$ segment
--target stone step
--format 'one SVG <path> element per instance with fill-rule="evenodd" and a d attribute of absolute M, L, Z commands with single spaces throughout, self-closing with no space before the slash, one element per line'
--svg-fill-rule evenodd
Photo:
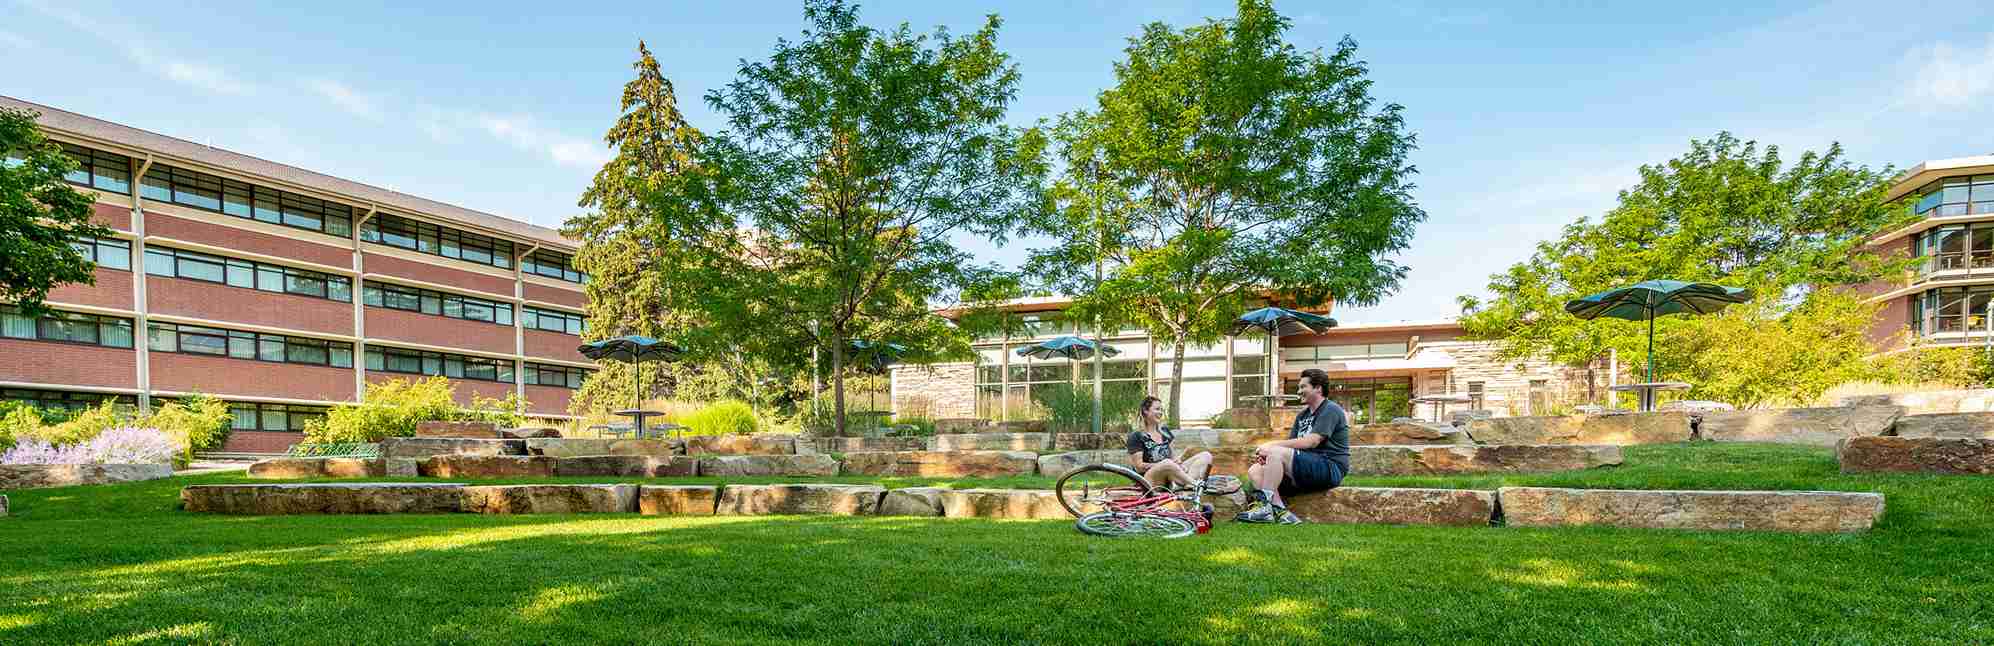
<path fill-rule="evenodd" d="M 419 460 L 399 458 L 277 458 L 262 460 L 251 464 L 247 470 L 248 477 L 260 479 L 356 478 L 377 477 L 413 477 L 419 474 Z"/>
<path fill-rule="evenodd" d="M 730 435 L 712 435 L 710 436 L 689 436 L 684 438 L 685 454 L 690 455 L 785 455 L 797 453 L 796 447 L 797 437 L 793 435 L 766 435 L 752 436 Z"/>
<path fill-rule="evenodd" d="M 1483 490 L 1403 488 L 1341 487 L 1327 492 L 1294 496 L 1287 501 L 1291 510 L 1304 520 L 1316 523 L 1418 525 L 1485 527 L 1490 525 L 1496 514 L 1496 492 Z"/>
<path fill-rule="evenodd" d="M 486 455 L 440 455 L 431 457 L 420 463 L 419 473 L 422 477 L 439 478 L 495 478 L 546 477 L 555 475 L 556 458 L 540 456 Z"/>
<path fill-rule="evenodd" d="M 1047 490 L 968 489 L 942 491 L 939 496 L 943 516 L 950 518 L 1041 519 L 1072 519 L 1071 515 L 1060 505 L 1053 491 Z"/>
<path fill-rule="evenodd" d="M 1994 412 L 1968 412 L 1964 413 L 1909 415 L 1898 417 L 1895 422 L 1893 436 L 1920 438 L 1924 437 L 1970 439 L 1994 439 Z"/>
<path fill-rule="evenodd" d="M 1497 491 L 1505 524 L 1520 527 L 1547 527 L 1597 525 L 1627 528 L 1807 532 L 1867 532 L 1884 510 L 1884 496 L 1874 493 L 1799 491 L 1717 491 L 1597 490 L 1525 487 L 1504 487 Z"/>
<path fill-rule="evenodd" d="M 1484 445 L 1507 444 L 1601 444 L 1624 445 L 1682 442 L 1691 439 L 1690 419 L 1688 413 L 1676 412 L 1648 413 L 1594 416 L 1586 415 L 1493 418 L 1472 420 L 1465 428 L 1476 443 Z"/>
<path fill-rule="evenodd" d="M 563 438 L 534 438 L 524 440 L 525 454 L 558 457 L 615 455 L 671 456 L 681 452 L 670 441 L 662 439 Z"/>
<path fill-rule="evenodd" d="M 821 437 L 809 439 L 810 444 L 818 453 L 830 453 L 876 452 L 881 451 L 923 451 L 931 449 L 930 438 L 920 437 Z"/>
<path fill-rule="evenodd" d="M 479 439 L 499 439 L 497 424 L 488 422 L 427 421 L 418 422 L 414 436 L 418 438 L 456 438 Z"/>
<path fill-rule="evenodd" d="M 79 465 L 0 465 L 0 490 L 6 490 L 107 484 L 161 479 L 173 476 L 172 466 L 168 464 L 83 464 Z"/>
<path fill-rule="evenodd" d="M 843 464 L 843 473 L 850 475 L 944 477 L 1001 477 L 1035 474 L 1037 469 L 1037 454 L 1027 451 L 968 451 L 942 452 L 925 451 L 921 452 L 858 452 L 846 454 Z"/>
<path fill-rule="evenodd" d="M 421 459 L 439 455 L 526 455 L 526 440 L 448 438 L 392 437 L 382 439 L 379 445 L 379 456 L 385 458 L 410 458 Z"/>
<path fill-rule="evenodd" d="M 1876 473 L 1885 472 L 1978 475 L 1994 474 L 1994 439 L 1915 437 L 1860 437 L 1846 439 L 1837 445 L 1836 453 L 1842 473 Z"/>
<path fill-rule="evenodd" d="M 560 476 L 655 477 L 692 476 L 697 474 L 697 459 L 680 456 L 622 455 L 592 455 L 553 458 L 555 475 Z"/>
<path fill-rule="evenodd" d="M 884 516 L 913 516 L 934 517 L 943 515 L 944 511 L 942 496 L 946 489 L 931 487 L 916 487 L 888 490 L 883 496 L 877 514 Z"/>
<path fill-rule="evenodd" d="M 637 513 L 637 485 L 589 484 L 565 484 L 543 485 L 467 486 L 462 488 L 462 511 L 469 513 L 498 514 L 570 514 L 593 513 Z"/>
<path fill-rule="evenodd" d="M 1495 446 L 1354 446 L 1351 450 L 1351 475 L 1422 475 L 1570 471 L 1620 465 L 1623 460 L 1621 447 L 1609 445 L 1499 445 Z"/>
<path fill-rule="evenodd" d="M 188 512 L 251 515 L 324 514 L 452 513 L 463 510 L 463 485 L 450 483 L 309 483 L 291 484 L 192 485 L 181 490 L 182 507 Z"/>
<path fill-rule="evenodd" d="M 817 454 L 800 455 L 734 455 L 697 457 L 697 474 L 703 476 L 836 476 L 839 472 L 840 464 L 829 455 Z"/>
<path fill-rule="evenodd" d="M 719 487 L 702 485 L 642 485 L 637 495 L 637 512 L 646 515 L 714 515 L 719 498 Z"/>
<path fill-rule="evenodd" d="M 1006 451 L 1017 450 L 1032 451 L 1047 450 L 1052 447 L 1052 435 L 1048 433 L 967 433 L 963 434 L 938 434 L 930 438 L 929 445 L 933 451 Z"/>
<path fill-rule="evenodd" d="M 799 515 L 818 514 L 841 515 L 873 515 L 886 489 L 876 485 L 796 484 L 772 484 L 768 485 L 729 485 L 721 488 L 715 513 L 719 515 Z"/>
<path fill-rule="evenodd" d="M 1350 445 L 1386 445 L 1390 446 L 1413 445 L 1471 445 L 1475 443 L 1466 432 L 1450 425 L 1404 422 L 1391 422 L 1353 426 L 1349 436 Z"/>
<path fill-rule="evenodd" d="M 1832 447 L 1843 438 L 1885 435 L 1905 410 L 1898 406 L 1849 406 L 1756 410 L 1715 411 L 1702 414 L 1697 435 L 1703 439 L 1724 442 L 1768 442 Z"/>

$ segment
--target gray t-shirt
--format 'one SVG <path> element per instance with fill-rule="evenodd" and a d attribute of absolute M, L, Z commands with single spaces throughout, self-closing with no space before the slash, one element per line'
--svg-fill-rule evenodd
<path fill-rule="evenodd" d="M 1314 410 L 1304 409 L 1297 417 L 1289 438 L 1294 439 L 1311 433 L 1326 438 L 1314 448 L 1307 450 L 1335 464 L 1345 473 L 1349 473 L 1349 427 L 1345 411 L 1333 401 L 1325 400 Z"/>

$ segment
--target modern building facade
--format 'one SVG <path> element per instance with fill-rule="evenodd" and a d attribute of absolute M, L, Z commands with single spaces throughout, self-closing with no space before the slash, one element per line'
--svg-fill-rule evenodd
<path fill-rule="evenodd" d="M 1332 376 L 1332 396 L 1360 423 L 1404 417 L 1432 418 L 1438 410 L 1411 400 L 1423 394 L 1464 394 L 1472 400 L 1448 410 L 1481 409 L 1502 416 L 1556 413 L 1599 398 L 1606 383 L 1588 387 L 1589 373 L 1538 360 L 1501 360 L 1493 344 L 1464 339 L 1461 327 L 1452 320 L 1380 323 L 1344 323 L 1325 334 L 1282 337 L 1276 348 L 1265 335 L 1256 332 L 1208 346 L 1186 348 L 1179 414 L 1185 420 L 1206 420 L 1231 408 L 1265 405 L 1251 398 L 1267 394 L 1270 381 L 1277 379 L 1281 393 L 1293 393 L 1303 369 L 1322 368 Z M 1002 306 L 1019 319 L 1021 331 L 980 339 L 975 344 L 976 362 L 895 367 L 891 374 L 892 399 L 897 413 L 922 408 L 935 418 L 1016 419 L 1026 415 L 1041 391 L 1069 384 L 1092 387 L 1092 361 L 1041 360 L 1018 356 L 1017 350 L 1054 336 L 1077 334 L 1091 338 L 1091 332 L 1060 315 L 1066 299 L 1032 297 Z M 1103 361 L 1103 391 L 1167 395 L 1173 370 L 1171 349 L 1135 328 L 1105 335 L 1104 343 L 1120 352 Z"/>
<path fill-rule="evenodd" d="M 114 230 L 111 237 L 77 243 L 96 261 L 95 284 L 59 286 L 47 299 L 55 314 L 37 319 L 0 305 L 0 398 L 71 409 L 111 398 L 138 406 L 200 392 L 230 401 L 235 425 L 227 451 L 277 452 L 302 438 L 300 430 L 330 404 L 360 400 L 368 383 L 399 377 L 446 376 L 454 383 L 459 403 L 520 394 L 534 416 L 565 417 L 571 394 L 594 365 L 578 354 L 588 279 L 571 264 L 578 244 L 550 229 L 223 150 L 2 96 L 0 106 L 37 112 L 44 132 L 82 166 L 67 179 L 96 196 L 93 221 Z"/>
<path fill-rule="evenodd" d="M 1909 198 L 1918 221 L 1877 236 L 1869 244 L 1889 255 L 1917 259 L 1912 269 L 1899 279 L 1872 282 L 1860 288 L 1875 302 L 1885 303 L 1871 328 L 1870 338 L 1886 351 L 1905 348 L 1914 343 L 1926 348 L 1987 342 L 1990 302 L 1994 302 L 1994 155 L 1926 161 L 1901 174 L 1886 196 L 1891 201 Z"/>

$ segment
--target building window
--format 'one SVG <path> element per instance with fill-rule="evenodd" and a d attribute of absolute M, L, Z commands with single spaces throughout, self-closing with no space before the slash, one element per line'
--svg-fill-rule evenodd
<path fill-rule="evenodd" d="M 351 278 L 317 272 L 162 247 L 150 246 L 146 249 L 145 270 L 147 274 L 225 284 L 231 286 L 320 298 L 342 302 L 351 302 Z"/>
<path fill-rule="evenodd" d="M 229 406 L 232 419 L 231 430 L 249 431 L 303 432 L 308 424 L 315 420 L 323 419 L 326 414 L 326 407 L 282 404 L 230 402 Z"/>
<path fill-rule="evenodd" d="M 507 269 L 511 268 L 515 250 L 512 242 L 440 226 L 423 221 L 387 214 L 378 214 L 363 224 L 360 235 L 363 241 L 408 249 L 429 254 Z"/>
<path fill-rule="evenodd" d="M 350 236 L 353 212 L 350 206 L 189 170 L 156 164 L 142 178 L 140 192 L 143 198 L 186 206 L 241 218 L 344 237 Z"/>
<path fill-rule="evenodd" d="M 91 188 L 119 194 L 130 194 L 131 160 L 122 155 L 90 149 L 69 144 L 62 144 L 63 153 L 78 163 L 78 169 L 65 175 L 64 179 L 71 183 Z"/>
<path fill-rule="evenodd" d="M 1914 212 L 1921 216 L 1953 216 L 1973 214 L 1994 213 L 1994 175 L 1978 175 L 1980 176 L 1944 178 L 1927 185 L 1918 193 L 1919 197 L 1914 206 Z"/>
<path fill-rule="evenodd" d="M 583 315 L 543 309 L 528 306 L 523 308 L 523 324 L 524 328 L 556 332 L 579 336 L 587 330 L 586 319 Z"/>
<path fill-rule="evenodd" d="M 1470 398 L 1473 409 L 1480 410 L 1486 408 L 1484 404 L 1485 392 L 1485 382 L 1479 381 L 1469 381 L 1467 385 L 1467 393 Z"/>
<path fill-rule="evenodd" d="M 1380 377 L 1376 378 L 1332 378 L 1324 395 L 1346 410 L 1349 424 L 1377 423 L 1388 422 L 1395 418 L 1411 416 L 1411 377 Z M 1283 392 L 1293 393 L 1299 384 L 1299 378 L 1283 378 Z"/>
<path fill-rule="evenodd" d="M 350 343 L 307 338 L 157 322 L 148 325 L 148 346 L 152 351 L 219 356 L 242 359 L 344 368 L 352 367 L 353 351 Z"/>
<path fill-rule="evenodd" d="M 46 410 L 77 411 L 96 407 L 105 401 L 113 401 L 118 407 L 128 409 L 136 408 L 136 397 L 129 395 L 114 395 L 99 393 L 73 392 L 26 389 L 0 389 L 0 401 L 20 402 Z"/>
<path fill-rule="evenodd" d="M 588 275 L 575 269 L 571 256 L 543 250 L 534 252 L 522 260 L 521 267 L 523 272 L 578 283 L 587 283 L 589 279 Z"/>
<path fill-rule="evenodd" d="M 509 383 L 514 383 L 512 361 L 452 354 L 392 348 L 371 345 L 365 350 L 366 369 L 376 371 Z"/>
<path fill-rule="evenodd" d="M 0 306 L 0 337 L 95 345 L 117 348 L 133 348 L 133 323 L 128 319 L 60 311 L 53 311 L 41 318 L 28 317 L 18 308 L 11 306 Z"/>
<path fill-rule="evenodd" d="M 578 389 L 591 371 L 580 368 L 530 363 L 524 365 L 524 383 L 528 385 L 539 385 Z"/>
<path fill-rule="evenodd" d="M 72 247 L 76 249 L 82 256 L 101 267 L 129 271 L 131 267 L 130 242 L 126 240 L 88 237 L 83 237 L 71 243 Z"/>
<path fill-rule="evenodd" d="M 1994 301 L 1994 286 L 1973 286 L 1931 290 L 1912 297 L 1912 330 L 1919 335 L 1948 334 L 1986 331 L 1989 304 Z"/>
<path fill-rule="evenodd" d="M 513 324 L 513 308 L 511 304 L 421 289 L 374 283 L 363 285 L 363 302 L 367 305 L 509 326 Z"/>

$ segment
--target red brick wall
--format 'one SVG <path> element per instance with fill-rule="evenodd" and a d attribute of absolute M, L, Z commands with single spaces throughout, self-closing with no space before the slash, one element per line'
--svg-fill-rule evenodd
<path fill-rule="evenodd" d="M 98 267 L 94 270 L 96 285 L 72 284 L 61 285 L 50 290 L 47 300 L 53 302 L 70 303 L 128 310 L 132 310 L 134 272 Z"/>
<path fill-rule="evenodd" d="M 1878 346 L 1878 350 L 1888 350 L 1902 347 L 1910 334 L 1906 328 L 1910 323 L 1910 296 L 1891 299 L 1882 303 L 1881 308 L 1874 317 L 1868 333 L 1869 340 Z"/>
<path fill-rule="evenodd" d="M 513 392 L 514 384 L 464 379 L 449 379 L 453 389 L 453 398 L 459 405 L 468 406 L 472 404 L 474 396 L 479 395 L 492 399 L 502 399 Z M 369 371 L 366 378 L 369 383 L 378 383 L 398 379 L 414 381 L 429 378 L 422 375 L 411 375 L 395 373 Z"/>
<path fill-rule="evenodd" d="M 525 395 L 529 403 L 529 411 L 535 414 L 550 415 L 563 415 L 568 414 L 567 408 L 575 391 L 571 389 L 558 387 L 537 385 L 525 385 Z"/>
<path fill-rule="evenodd" d="M 229 452 L 254 453 L 284 453 L 294 444 L 305 441 L 303 433 L 263 431 L 232 431 L 220 451 Z"/>
<path fill-rule="evenodd" d="M 589 360 L 576 350 L 582 343 L 582 339 L 578 336 L 540 330 L 527 329 L 523 331 L 524 354 L 528 356 L 579 362 Z"/>
<path fill-rule="evenodd" d="M 91 221 L 96 224 L 118 230 L 128 232 L 132 231 L 131 220 L 131 211 L 130 206 L 97 202 L 92 205 Z"/>
<path fill-rule="evenodd" d="M 149 313 L 190 317 L 335 334 L 352 334 L 352 304 L 305 296 L 275 293 L 196 280 L 149 275 L 147 297 Z"/>
<path fill-rule="evenodd" d="M 1855 285 L 1853 289 L 1856 293 L 1865 296 L 1877 296 L 1894 290 L 1905 285 L 1906 281 L 1904 276 L 1887 276 L 1883 278 Z M 1911 237 L 1907 236 L 1879 245 L 1873 245 L 1871 249 L 1887 259 L 1899 259 L 1908 258 L 1911 253 Z"/>
<path fill-rule="evenodd" d="M 367 273 L 398 277 L 482 292 L 501 298 L 510 299 L 513 294 L 512 278 L 500 277 L 407 260 L 391 256 L 363 252 L 363 268 Z M 438 262 L 460 262 L 441 257 L 437 257 Z"/>
<path fill-rule="evenodd" d="M 165 237 L 281 258 L 293 259 L 338 267 L 351 267 L 351 251 L 343 248 L 307 241 L 317 239 L 333 244 L 338 238 L 309 231 L 299 230 L 296 239 L 283 237 L 239 228 L 224 226 L 148 211 L 146 217 L 148 235 Z"/>
<path fill-rule="evenodd" d="M 132 388 L 136 387 L 136 350 L 53 342 L 12 339 L 0 339 L 0 381 L 28 382 L 32 383 Z M 134 341 L 143 342 L 143 335 L 139 334 Z"/>
<path fill-rule="evenodd" d="M 224 397 L 247 396 L 336 401 L 353 400 L 353 372 L 351 368 L 337 368 L 177 353 L 154 352 L 149 354 L 151 366 L 151 384 L 154 390 L 197 392 Z"/>
<path fill-rule="evenodd" d="M 365 310 L 366 322 L 366 334 L 369 339 L 401 341 L 453 348 L 459 348 L 511 354 L 514 348 L 514 327 L 428 314 L 368 306 Z"/>
<path fill-rule="evenodd" d="M 545 302 L 577 308 L 585 308 L 587 304 L 586 296 L 578 284 L 575 289 L 562 289 L 526 282 L 523 286 L 523 294 L 526 300 Z"/>

